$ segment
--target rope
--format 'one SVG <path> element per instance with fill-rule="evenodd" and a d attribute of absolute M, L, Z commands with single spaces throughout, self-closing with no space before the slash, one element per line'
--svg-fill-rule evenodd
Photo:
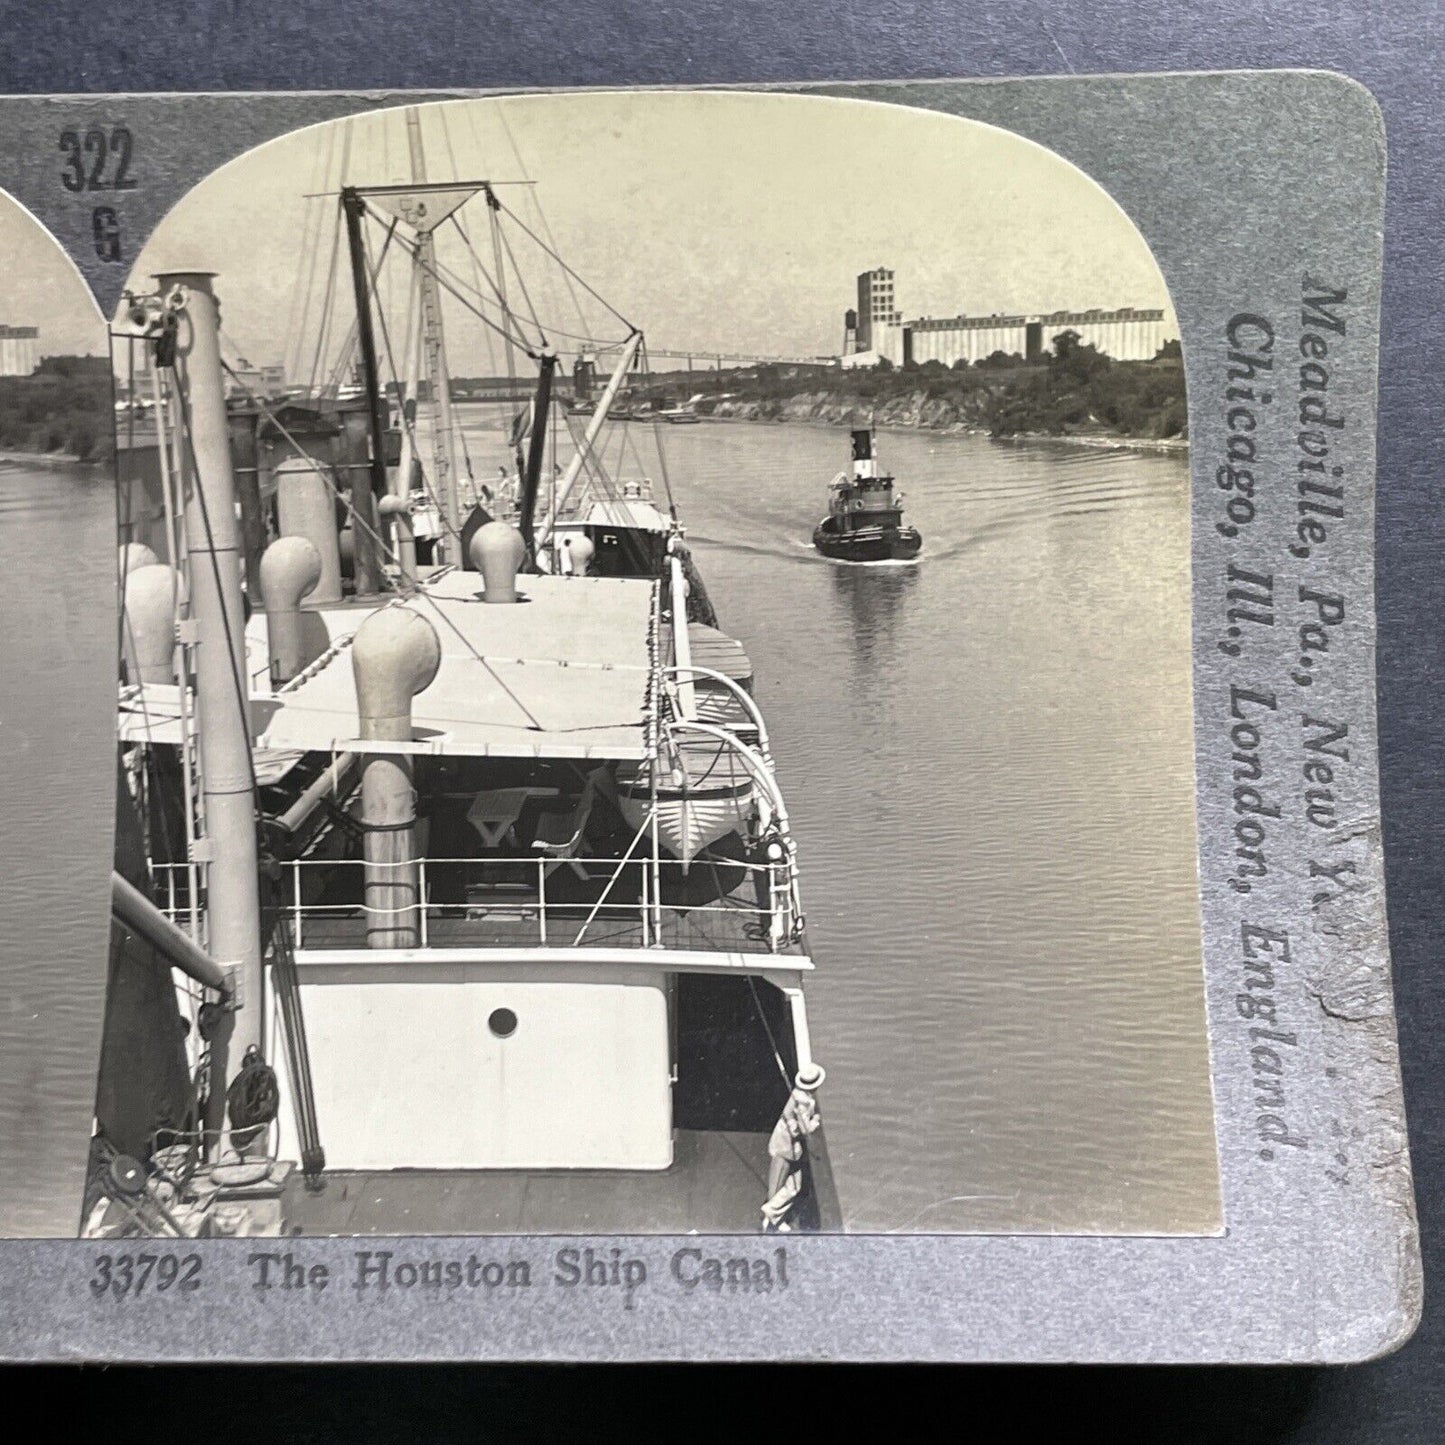
<path fill-rule="evenodd" d="M 272 898 L 274 915 L 270 931 L 272 942 L 272 973 L 275 993 L 285 1035 L 288 1070 L 292 1090 L 303 1177 L 312 1182 L 325 1170 L 325 1156 L 320 1137 L 308 1040 L 300 996 L 299 976 L 279 894 L 279 881 Z"/>
<path fill-rule="evenodd" d="M 746 977 L 759 1018 L 766 1033 L 780 1076 L 791 1094 L 792 1082 L 789 1076 L 776 1040 L 767 1018 L 765 1010 L 757 991 L 755 979 L 749 973 Z"/>
<path fill-rule="evenodd" d="M 227 1110 L 233 1132 L 256 1132 L 268 1125 L 278 1116 L 280 1099 L 278 1082 L 274 1069 L 262 1059 L 258 1046 L 252 1045 L 247 1049 L 241 1068 L 233 1079 L 227 1091 Z"/>

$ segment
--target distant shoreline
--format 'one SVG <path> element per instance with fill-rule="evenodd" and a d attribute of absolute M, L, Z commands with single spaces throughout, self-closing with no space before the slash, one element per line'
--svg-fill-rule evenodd
<path fill-rule="evenodd" d="M 83 460 L 74 454 L 57 452 L 31 452 L 12 450 L 0 450 L 0 464 L 45 468 L 55 470 L 67 470 L 103 466 L 106 459 L 95 459 Z"/>
<path fill-rule="evenodd" d="M 1131 452 L 1186 457 L 1190 454 L 1188 438 L 1150 438 L 1105 434 L 1079 434 L 1019 433 L 1004 437 L 993 437 L 986 428 L 957 425 L 940 427 L 892 422 L 878 422 L 875 430 L 885 433 L 950 437 L 972 436 L 1001 445 L 1025 447 L 1036 446 Z M 702 422 L 736 423 L 741 422 L 764 426 L 784 424 L 836 430 L 847 429 L 851 423 L 823 418 L 796 419 L 789 417 L 768 418 L 714 413 L 700 416 Z"/>

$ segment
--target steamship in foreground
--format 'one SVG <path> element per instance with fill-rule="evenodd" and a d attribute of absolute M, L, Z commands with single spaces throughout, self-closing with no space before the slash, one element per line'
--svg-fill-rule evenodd
<path fill-rule="evenodd" d="M 339 198 L 364 395 L 231 399 L 211 273 L 170 273 L 129 303 L 117 332 L 153 388 L 157 436 L 121 444 L 123 617 L 113 949 L 84 1234 L 137 1235 L 792 1231 L 840 1225 L 816 1099 L 825 1075 L 812 1054 L 802 983 L 811 972 L 796 853 L 744 647 L 720 630 L 674 512 L 655 501 L 650 478 L 602 459 L 610 406 L 643 352 L 637 329 L 612 344 L 611 376 L 574 428 L 553 383 L 561 365 L 541 329 L 500 304 L 490 313 L 537 373 L 506 496 L 463 476 L 440 337 L 435 228 L 475 198 L 506 219 L 491 182 L 342 188 Z M 384 376 L 371 227 L 413 266 L 402 377 Z M 412 520 L 429 506 L 439 523 L 434 546 L 419 541 Z M 416 172 L 420 123 L 407 114 Z"/>
<path fill-rule="evenodd" d="M 903 523 L 902 499 L 893 494 L 894 477 L 878 470 L 875 452 L 875 436 L 871 427 L 852 430 L 852 471 L 838 474 L 830 485 L 828 514 L 813 531 L 814 548 L 829 558 L 850 562 L 908 561 L 917 557 L 923 545 L 919 531 Z"/>

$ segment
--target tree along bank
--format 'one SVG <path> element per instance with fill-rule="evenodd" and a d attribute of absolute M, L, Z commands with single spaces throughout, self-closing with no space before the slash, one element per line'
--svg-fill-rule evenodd
<path fill-rule="evenodd" d="M 1047 437 L 1099 445 L 1153 443 L 1150 449 L 1173 450 L 1188 442 L 1184 376 L 1177 342 L 1167 344 L 1152 362 L 1116 362 L 1068 331 L 1055 338 L 1052 351 L 1033 365 L 1001 354 L 976 364 L 950 367 L 931 361 L 920 366 L 859 368 L 770 365 L 719 373 L 677 373 L 651 378 L 634 393 L 659 406 L 694 399 L 697 413 L 716 417 L 985 433 L 998 439 Z"/>
<path fill-rule="evenodd" d="M 30 376 L 0 377 L 0 452 L 68 458 L 80 461 L 101 461 L 112 454 L 114 413 L 110 369 L 104 357 L 47 357 Z"/>

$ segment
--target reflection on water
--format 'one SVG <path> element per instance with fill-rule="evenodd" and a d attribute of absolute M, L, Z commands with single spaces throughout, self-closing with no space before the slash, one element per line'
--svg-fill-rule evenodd
<path fill-rule="evenodd" d="M 872 688 L 889 667 L 901 620 L 907 615 L 909 594 L 919 581 L 917 563 L 870 566 L 836 563 L 830 568 L 839 626 L 851 640 L 856 661 L 855 678 L 859 686 Z"/>
<path fill-rule="evenodd" d="M 855 567 L 821 559 L 808 543 L 831 477 L 848 459 L 845 429 L 712 423 L 667 430 L 668 474 L 723 626 L 748 646 L 799 844 L 816 971 L 807 988 L 815 1051 L 829 1072 L 822 1103 L 846 1220 L 852 1230 L 1208 1231 L 1219 1219 L 1196 906 L 1190 697 L 1187 467 L 1180 459 L 995 445 L 981 439 L 885 434 L 880 443 L 926 545 L 916 566 Z M 8 829 L 47 831 L 76 863 L 97 851 L 94 819 L 109 814 L 110 764 L 94 769 L 95 797 L 57 805 L 53 778 L 23 763 L 28 742 L 65 720 L 100 757 L 107 746 L 114 643 L 112 579 L 56 564 L 68 554 L 109 555 L 110 493 L 56 473 L 11 472 L 0 478 L 7 629 L 4 731 L 9 760 L 1 800 Z M 32 1079 L 35 1097 L 66 1096 L 77 1140 L 56 1141 L 57 1108 L 7 1122 L 3 1153 L 84 1151 L 106 936 L 51 868 L 41 873 L 10 846 L 0 903 L 25 942 L 20 966 L 39 967 L 94 937 L 85 969 L 47 979 L 72 1047 L 40 1057 L 14 1009 L 0 1028 L 6 1080 Z M 505 433 L 478 409 L 462 408 L 479 476 L 502 459 Z"/>
<path fill-rule="evenodd" d="M 1213 1231 L 1220 1222 L 1197 917 L 1190 688 L 1188 476 L 1183 459 L 989 443 L 986 439 L 884 433 L 879 447 L 926 542 L 917 565 L 857 567 L 821 559 L 807 543 L 848 445 L 845 429 L 712 423 L 667 436 L 670 475 L 722 625 L 747 643 L 801 851 L 805 902 L 818 970 L 807 985 L 815 1050 L 829 1072 L 822 1102 L 846 1220 L 853 1230 Z"/>

